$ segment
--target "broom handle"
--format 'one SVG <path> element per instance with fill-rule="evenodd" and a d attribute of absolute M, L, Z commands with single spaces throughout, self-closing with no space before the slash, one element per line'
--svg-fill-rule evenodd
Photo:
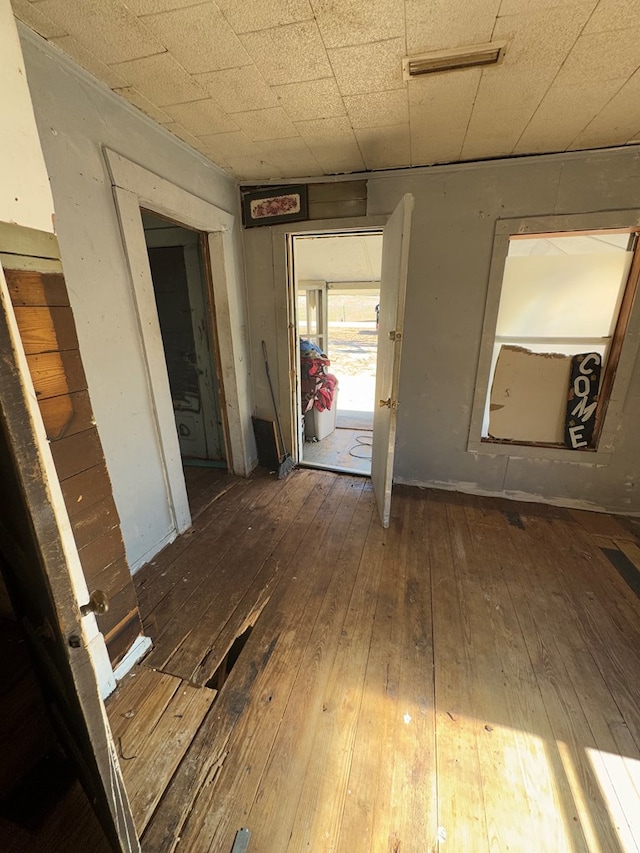
<path fill-rule="evenodd" d="M 279 414 L 269 368 L 266 345 L 265 341 L 262 339 L 262 348 L 268 382 L 275 415 L 279 439 L 282 447 L 283 455 L 287 455 Z"/>

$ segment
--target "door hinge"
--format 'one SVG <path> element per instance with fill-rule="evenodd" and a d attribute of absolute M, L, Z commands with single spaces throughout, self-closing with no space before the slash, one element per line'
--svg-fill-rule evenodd
<path fill-rule="evenodd" d="M 379 400 L 378 404 L 380 408 L 386 407 L 393 411 L 397 411 L 399 407 L 399 401 L 393 400 L 390 397 L 385 400 Z"/>
<path fill-rule="evenodd" d="M 389 333 L 389 340 L 393 342 L 401 341 L 402 339 L 402 332 L 394 331 L 396 330 L 391 330 Z"/>

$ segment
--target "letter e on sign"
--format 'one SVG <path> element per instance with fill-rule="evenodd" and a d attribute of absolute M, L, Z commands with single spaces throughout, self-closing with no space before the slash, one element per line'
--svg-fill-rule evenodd
<path fill-rule="evenodd" d="M 570 436 L 571 444 L 572 448 L 576 449 L 584 446 L 588 446 L 588 442 L 583 439 L 582 435 L 585 428 L 583 424 L 569 427 L 568 431 Z"/>

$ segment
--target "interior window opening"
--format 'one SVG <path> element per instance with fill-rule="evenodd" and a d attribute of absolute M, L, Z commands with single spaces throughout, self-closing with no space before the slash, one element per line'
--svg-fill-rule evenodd
<path fill-rule="evenodd" d="M 596 449 L 637 286 L 638 272 L 634 259 L 638 232 L 629 229 L 511 236 L 503 277 L 482 429 L 482 441 L 564 447 L 578 452 Z"/>

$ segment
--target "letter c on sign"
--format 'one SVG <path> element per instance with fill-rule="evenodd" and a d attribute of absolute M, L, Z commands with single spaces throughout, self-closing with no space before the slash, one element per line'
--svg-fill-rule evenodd
<path fill-rule="evenodd" d="M 585 368 L 591 359 L 595 362 L 595 366 L 597 366 L 601 363 L 600 356 L 595 353 L 591 353 L 584 358 L 579 367 L 580 373 L 588 375 L 593 373 L 593 369 L 585 369 Z"/>

